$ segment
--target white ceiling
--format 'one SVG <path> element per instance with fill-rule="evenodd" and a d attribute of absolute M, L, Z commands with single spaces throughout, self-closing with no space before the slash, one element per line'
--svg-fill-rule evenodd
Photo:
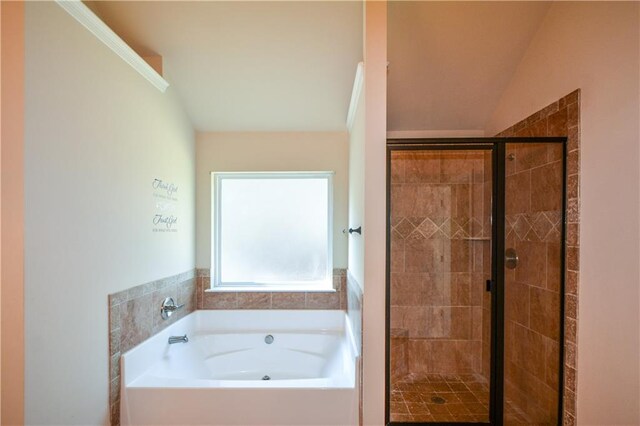
<path fill-rule="evenodd" d="M 390 2 L 388 8 L 388 59 L 390 63 L 388 75 L 388 131 L 425 130 L 482 130 L 496 107 L 515 70 L 550 6 L 550 2 L 442 2 L 426 1 L 422 2 Z"/>
<path fill-rule="evenodd" d="M 346 119 L 357 63 L 362 60 L 362 2 L 276 2 L 106 1 L 90 2 L 90 7 L 118 34 L 140 54 L 160 54 L 164 59 L 164 76 L 178 92 L 196 129 L 202 131 L 346 131 Z"/>

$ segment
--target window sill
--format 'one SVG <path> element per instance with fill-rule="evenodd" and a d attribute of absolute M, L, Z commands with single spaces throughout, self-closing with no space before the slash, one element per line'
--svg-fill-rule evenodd
<path fill-rule="evenodd" d="M 256 286 L 226 286 L 224 287 L 212 287 L 204 291 L 207 293 L 225 293 L 248 292 L 255 292 L 266 293 L 270 292 L 291 293 L 335 293 L 337 290 L 333 288 L 327 288 L 327 286 L 308 286 L 304 287 L 284 286 L 270 286 L 266 287 Z"/>

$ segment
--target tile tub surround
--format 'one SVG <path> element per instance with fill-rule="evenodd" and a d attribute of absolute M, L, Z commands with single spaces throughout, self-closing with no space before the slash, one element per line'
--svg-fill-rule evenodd
<path fill-rule="evenodd" d="M 110 385 L 109 398 L 111 418 L 111 425 L 120 425 L 120 355 L 196 309 L 196 274 L 194 269 L 182 273 L 137 286 L 109 295 L 109 348 L 110 352 L 109 381 Z M 160 315 L 160 307 L 165 297 L 172 297 L 177 304 L 185 304 L 183 308 L 177 311 L 167 320 L 163 320 Z"/>
<path fill-rule="evenodd" d="M 361 285 L 356 280 L 351 273 L 347 269 L 346 273 L 347 311 L 347 316 L 349 320 L 357 347 L 358 357 L 356 363 L 358 372 L 357 379 L 359 406 L 359 424 L 362 425 L 363 419 L 363 396 L 362 367 L 363 363 L 362 348 L 363 341 L 362 332 L 363 328 L 362 301 L 363 294 Z"/>
<path fill-rule="evenodd" d="M 580 90 L 576 90 L 496 135 L 500 137 L 523 136 L 531 137 L 542 136 L 568 136 L 567 155 L 566 221 L 567 223 L 565 239 L 566 247 L 565 270 L 565 313 L 564 356 L 564 382 L 563 425 L 574 425 L 576 421 L 576 390 L 577 344 L 576 340 L 578 316 L 579 247 L 580 201 L 580 170 L 579 166 L 580 152 Z M 513 330 L 520 330 L 531 339 L 551 341 L 544 333 L 531 332 L 531 327 L 536 327 L 543 332 L 545 324 L 544 317 L 534 315 L 529 318 L 529 327 L 521 327 Z M 521 219 L 520 226 L 527 228 L 527 232 L 523 233 L 524 229 L 513 229 L 520 232 L 519 240 L 527 240 L 529 225 L 535 233 L 542 228 L 533 229 L 533 224 L 542 222 L 528 220 L 523 223 Z M 523 165 L 524 160 L 536 158 L 535 151 L 518 159 L 516 148 L 516 158 L 511 167 L 515 167 L 517 172 L 518 165 Z M 559 349 L 548 343 L 545 347 L 545 356 Z M 537 396 L 526 392 L 520 395 L 530 400 L 535 400 Z M 539 294 L 534 294 L 535 298 L 530 298 L 529 303 L 541 299 Z M 512 385 L 511 390 L 514 394 L 518 394 L 518 388 Z M 511 224 L 517 224 L 517 218 L 512 217 Z M 543 379 L 547 381 L 546 370 Z M 555 225 L 554 220 L 549 220 L 551 224 Z M 507 379 L 510 373 L 506 372 Z M 539 289 L 536 293 L 543 292 Z"/>
<path fill-rule="evenodd" d="M 204 309 L 334 309 L 347 310 L 347 282 L 345 269 L 333 269 L 333 288 L 337 291 L 331 292 L 260 292 L 256 291 L 228 292 L 215 292 L 207 291 L 210 287 L 210 269 L 197 269 L 197 309 Z"/>

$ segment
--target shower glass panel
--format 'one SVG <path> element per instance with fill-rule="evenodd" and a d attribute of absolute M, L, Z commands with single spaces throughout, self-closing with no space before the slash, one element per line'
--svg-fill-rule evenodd
<path fill-rule="evenodd" d="M 486 284 L 492 277 L 492 195 L 493 183 L 492 144 L 465 149 L 439 146 L 392 150 L 389 154 L 390 191 L 389 314 L 389 390 L 389 421 L 394 422 L 489 422 L 490 402 L 492 298 Z"/>
<path fill-rule="evenodd" d="M 504 424 L 535 424 L 558 425 L 559 393 L 561 380 L 560 365 L 562 333 L 563 249 L 563 190 L 564 186 L 563 143 L 507 143 L 505 166 L 505 254 L 504 285 Z"/>

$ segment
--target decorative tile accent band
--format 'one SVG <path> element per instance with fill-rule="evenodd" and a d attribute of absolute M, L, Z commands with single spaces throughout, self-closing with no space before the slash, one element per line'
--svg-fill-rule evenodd
<path fill-rule="evenodd" d="M 120 425 L 120 355 L 148 338 L 154 335 L 174 322 L 195 310 L 196 306 L 196 270 L 190 270 L 182 273 L 137 286 L 109 295 L 109 353 L 110 357 L 109 376 L 109 396 L 111 425 Z M 176 312 L 167 320 L 160 319 L 160 307 L 163 300 L 168 297 L 172 297 L 178 305 L 184 303 L 184 307 Z"/>
<path fill-rule="evenodd" d="M 334 292 L 226 292 L 213 292 L 207 291 L 210 287 L 210 269 L 197 269 L 197 309 L 338 309 L 347 310 L 346 277 L 346 269 L 333 269 L 333 284 Z"/>

